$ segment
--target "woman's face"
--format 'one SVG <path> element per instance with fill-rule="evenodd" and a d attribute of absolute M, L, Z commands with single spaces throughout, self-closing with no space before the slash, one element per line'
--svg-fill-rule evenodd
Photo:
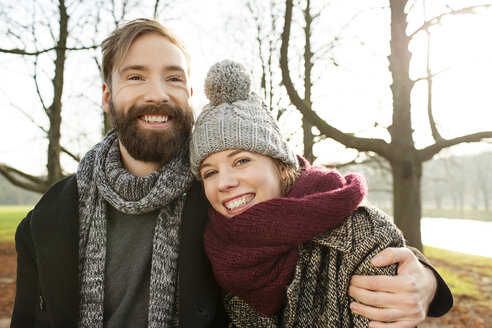
<path fill-rule="evenodd" d="M 203 161 L 200 168 L 200 175 L 203 180 L 206 196 L 215 210 L 228 218 L 230 218 L 241 213 L 256 204 L 277 197 L 281 197 L 280 184 L 281 180 L 280 175 L 271 158 L 260 154 L 243 150 L 231 149 L 233 150 L 226 150 L 212 154 Z"/>

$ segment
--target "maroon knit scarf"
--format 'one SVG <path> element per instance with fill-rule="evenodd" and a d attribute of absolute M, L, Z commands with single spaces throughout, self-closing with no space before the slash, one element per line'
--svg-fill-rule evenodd
<path fill-rule="evenodd" d="M 276 198 L 257 204 L 241 214 L 229 219 L 210 208 L 209 213 L 210 219 L 205 229 L 204 237 L 205 249 L 212 264 L 214 274 L 218 282 L 224 290 L 242 299 L 261 314 L 269 315 L 279 311 L 286 299 L 286 288 L 292 280 L 298 257 L 297 247 L 338 224 L 357 208 L 367 192 L 367 186 L 363 177 L 353 174 L 343 176 L 335 170 L 329 170 L 323 167 L 310 166 L 307 161 L 299 157 L 300 163 L 304 170 L 287 196 Z"/>

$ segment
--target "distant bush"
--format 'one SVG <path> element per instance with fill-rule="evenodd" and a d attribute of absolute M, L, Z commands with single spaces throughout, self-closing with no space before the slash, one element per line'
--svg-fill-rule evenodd
<path fill-rule="evenodd" d="M 2 176 L 0 174 L 0 205 L 29 205 L 36 204 L 42 195 L 41 194 L 25 190 L 19 187 L 15 186 L 8 181 Z"/>

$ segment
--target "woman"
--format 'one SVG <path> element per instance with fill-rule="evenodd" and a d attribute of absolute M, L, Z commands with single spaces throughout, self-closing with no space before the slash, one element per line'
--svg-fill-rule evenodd
<path fill-rule="evenodd" d="M 374 208 L 359 206 L 367 191 L 364 179 L 357 175 L 343 176 L 335 170 L 312 166 L 303 157 L 296 157 L 280 133 L 278 126 L 263 101 L 251 89 L 251 77 L 242 65 L 231 61 L 224 61 L 212 66 L 205 83 L 205 92 L 210 101 L 198 118 L 190 145 L 191 168 L 196 177 L 203 180 L 206 195 L 212 206 L 209 212 L 210 219 L 204 234 L 205 247 L 217 280 L 225 292 L 223 303 L 235 327 L 367 327 L 370 320 L 351 312 L 349 306 L 352 300 L 348 294 L 349 278 L 355 274 L 396 274 L 396 266 L 376 268 L 370 264 L 370 259 L 385 248 L 405 245 L 400 232 L 384 213 Z"/>

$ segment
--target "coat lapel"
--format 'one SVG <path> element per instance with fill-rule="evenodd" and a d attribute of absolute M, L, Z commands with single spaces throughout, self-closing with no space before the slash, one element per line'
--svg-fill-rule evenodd
<path fill-rule="evenodd" d="M 181 231 L 181 236 L 178 267 L 179 273 L 179 317 L 180 327 L 207 327 L 217 316 L 219 297 L 219 288 L 213 276 L 210 263 L 207 258 L 204 250 L 203 237 L 204 228 L 208 218 L 207 210 L 208 206 L 208 202 L 205 197 L 200 183 L 195 181 L 187 193 L 187 197 L 184 208 Z"/>
<path fill-rule="evenodd" d="M 49 318 L 55 326 L 67 327 L 76 325 L 78 315 L 79 297 L 78 274 L 78 244 L 79 240 L 78 231 L 78 196 L 76 180 L 75 176 L 71 176 L 54 185 L 45 195 L 34 209 L 32 217 L 31 228 L 33 240 L 37 254 L 36 255 L 41 292 L 49 312 L 54 315 Z"/>

